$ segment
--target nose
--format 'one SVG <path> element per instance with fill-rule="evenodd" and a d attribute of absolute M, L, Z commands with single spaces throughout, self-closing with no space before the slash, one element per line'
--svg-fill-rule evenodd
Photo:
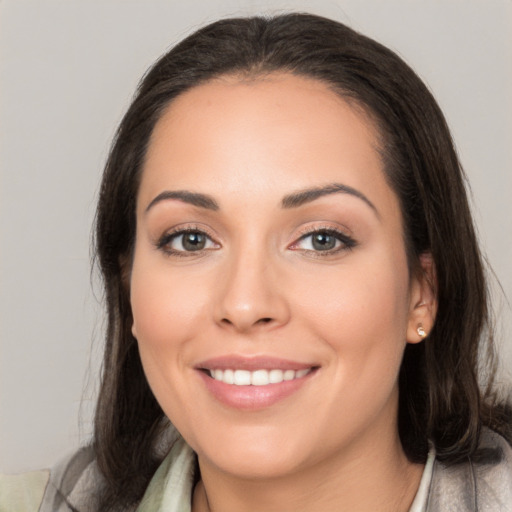
<path fill-rule="evenodd" d="M 268 330 L 287 324 L 290 317 L 290 310 L 285 287 L 279 276 L 279 271 L 270 256 L 261 253 L 248 250 L 231 258 L 226 262 L 226 266 L 219 283 L 219 294 L 215 310 L 216 321 L 221 327 L 244 333 L 253 331 Z"/>

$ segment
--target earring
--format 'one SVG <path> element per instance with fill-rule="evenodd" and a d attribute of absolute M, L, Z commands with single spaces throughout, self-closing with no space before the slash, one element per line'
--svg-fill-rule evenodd
<path fill-rule="evenodd" d="M 417 332 L 418 334 L 422 339 L 426 337 L 427 335 L 426 331 L 425 330 L 422 325 L 423 324 L 419 324 L 419 326 L 417 328 Z"/>

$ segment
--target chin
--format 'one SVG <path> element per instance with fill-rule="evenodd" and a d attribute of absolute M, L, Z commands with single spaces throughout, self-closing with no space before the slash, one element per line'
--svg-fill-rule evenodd
<path fill-rule="evenodd" d="M 223 472 L 230 474 L 243 479 L 256 479 L 277 478 L 292 474 L 314 457 L 311 450 L 307 449 L 312 439 L 300 439 L 282 431 L 270 432 L 268 428 L 262 429 L 237 429 L 232 427 L 226 435 L 216 436 L 216 441 L 205 446 L 204 451 L 200 446 L 194 451 L 198 453 L 200 464 L 204 463 L 214 466 Z"/>
<path fill-rule="evenodd" d="M 237 451 L 232 449 L 226 452 L 221 455 L 217 454 L 213 455 L 213 460 L 209 460 L 208 463 L 214 465 L 223 472 L 234 475 L 238 478 L 251 480 L 266 479 L 273 479 L 289 475 L 295 471 L 301 464 L 296 454 L 291 457 L 274 450 L 270 451 L 265 451 L 250 449 Z"/>

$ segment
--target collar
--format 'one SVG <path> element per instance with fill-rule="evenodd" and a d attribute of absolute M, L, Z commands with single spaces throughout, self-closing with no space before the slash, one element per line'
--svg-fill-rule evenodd
<path fill-rule="evenodd" d="M 169 453 L 157 470 L 150 483 L 136 512 L 191 512 L 191 502 L 193 489 L 195 466 L 195 453 L 180 436 L 174 443 Z"/>
<path fill-rule="evenodd" d="M 433 470 L 435 458 L 435 452 L 432 447 L 430 448 L 425 466 L 415 498 L 408 512 L 424 512 L 426 511 L 428 496 L 432 479 Z"/>

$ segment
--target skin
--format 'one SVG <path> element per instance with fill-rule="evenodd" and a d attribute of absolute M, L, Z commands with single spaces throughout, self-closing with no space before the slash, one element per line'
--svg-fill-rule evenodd
<path fill-rule="evenodd" d="M 283 73 L 250 80 L 227 76 L 197 87 L 177 97 L 154 128 L 137 200 L 137 232 L 130 282 L 135 334 L 147 379 L 163 410 L 197 454 L 202 478 L 194 492 L 193 510 L 223 511 L 393 511 L 408 510 L 421 479 L 422 466 L 410 463 L 403 453 L 397 430 L 398 373 L 405 344 L 421 342 L 417 329 L 420 322 L 428 333 L 433 323 L 436 303 L 426 277 L 410 275 L 404 246 L 402 220 L 397 197 L 386 182 L 377 148 L 378 134 L 368 117 L 320 82 Z M 210 394 L 196 367 L 199 362 L 228 354 L 277 357 L 318 366 L 296 392 L 268 407 L 250 411 L 225 405 Z M 368 200 L 343 192 L 327 194 L 295 207 L 282 208 L 283 197 L 307 189 L 322 187 L 334 183 L 352 188 Z M 210 237 L 203 251 L 185 251 L 180 236 L 168 237 L 177 228 L 203 231 Z M 164 192 L 184 190 L 209 195 L 217 204 L 217 210 L 191 204 L 181 198 L 154 199 Z M 343 236 L 329 254 L 315 249 L 308 231 L 339 230 Z M 353 248 L 343 243 L 348 235 L 354 241 Z M 420 262 L 429 273 L 427 254 Z"/>

